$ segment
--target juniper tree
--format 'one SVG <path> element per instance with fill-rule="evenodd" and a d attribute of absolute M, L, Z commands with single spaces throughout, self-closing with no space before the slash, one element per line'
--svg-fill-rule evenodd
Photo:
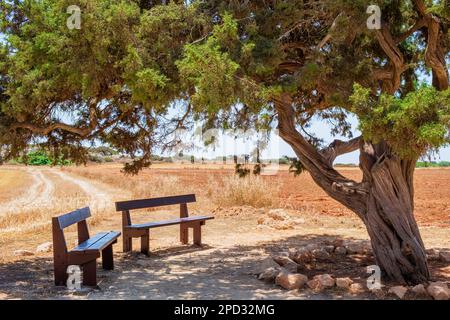
<path fill-rule="evenodd" d="M 194 120 L 202 121 L 205 128 L 278 129 L 281 136 L 297 154 L 299 170 L 307 170 L 313 179 L 328 195 L 354 212 L 366 225 L 377 263 L 382 269 L 386 278 L 401 283 L 420 283 L 430 278 L 424 247 L 414 215 L 413 175 L 417 158 L 449 142 L 450 116 L 447 61 L 449 57 L 449 5 L 444 1 L 293 0 L 289 1 L 141 1 L 121 0 L 77 1 L 82 11 L 82 30 L 67 30 L 65 8 L 74 1 L 20 0 L 2 2 L 2 31 L 7 37 L 0 51 L 1 152 L 4 159 L 16 156 L 33 140 L 78 162 L 83 162 L 87 142 L 100 141 L 136 158 L 125 169 L 132 173 L 149 164 L 151 154 L 156 146 L 170 147 L 178 142 L 170 135 L 176 128 L 189 128 Z M 356 150 L 360 151 L 361 182 L 350 179 L 334 169 L 333 163 L 337 156 Z M 348 137 L 347 141 L 336 140 L 327 146 L 311 132 L 311 121 L 318 118 L 333 124 L 332 133 Z M 370 4 L 377 4 L 382 12 L 380 29 L 368 29 L 366 9 Z M 353 138 L 349 115 L 358 117 L 361 136 Z M 420 80 L 427 74 L 432 78 L 428 84 Z M 72 122 L 66 123 L 67 114 L 72 115 Z"/>

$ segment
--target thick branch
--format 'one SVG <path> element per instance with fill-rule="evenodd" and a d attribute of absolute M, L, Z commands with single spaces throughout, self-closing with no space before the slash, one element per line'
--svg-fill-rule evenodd
<path fill-rule="evenodd" d="M 381 47 L 388 57 L 391 63 L 392 72 L 391 77 L 388 81 L 383 81 L 385 85 L 384 91 L 386 91 L 391 94 L 395 93 L 401 85 L 401 75 L 406 69 L 403 55 L 397 46 L 386 24 L 383 24 L 382 29 L 376 31 L 376 35 L 379 43 Z"/>
<path fill-rule="evenodd" d="M 427 47 L 425 57 L 426 65 L 431 68 L 433 72 L 433 85 L 439 90 L 446 90 L 449 85 L 449 77 L 446 65 L 445 59 L 445 55 L 440 45 L 440 22 L 439 18 L 432 15 L 430 15 L 428 21 L 428 32 Z"/>
<path fill-rule="evenodd" d="M 425 4 L 422 0 L 414 0 L 414 3 L 418 11 L 422 16 L 426 15 L 427 8 Z"/>
<path fill-rule="evenodd" d="M 328 161 L 329 165 L 333 165 L 334 160 L 339 156 L 345 154 L 358 150 L 360 147 L 360 145 L 363 140 L 361 136 L 348 141 L 335 140 L 326 148 L 320 151 L 323 157 Z"/>
<path fill-rule="evenodd" d="M 89 126 L 83 128 L 77 127 L 64 123 L 54 123 L 49 125 L 45 127 L 40 127 L 34 124 L 27 122 L 22 122 L 16 123 L 12 125 L 12 131 L 20 128 L 27 129 L 31 131 L 36 134 L 45 136 L 58 129 L 72 133 L 77 135 L 83 138 L 88 136 L 95 130 L 98 125 L 98 121 L 96 113 L 96 103 L 94 102 L 90 103 L 89 110 L 89 115 L 90 121 Z"/>
<path fill-rule="evenodd" d="M 426 26 L 426 21 L 424 18 L 420 18 L 422 19 L 417 20 L 415 24 L 407 31 L 396 38 L 396 43 L 400 43 L 407 39 L 412 34 L 425 26 Z"/>
<path fill-rule="evenodd" d="M 427 46 L 425 56 L 426 65 L 432 69 L 433 75 L 433 85 L 439 90 L 446 90 L 449 86 L 449 76 L 445 60 L 445 54 L 440 42 L 441 38 L 445 36 L 441 31 L 440 25 L 441 23 L 440 19 L 432 14 L 427 12 L 426 4 L 421 0 L 413 0 L 417 10 L 422 17 L 428 30 Z"/>
<path fill-rule="evenodd" d="M 292 99 L 287 93 L 281 97 L 275 100 L 275 106 L 277 110 L 280 136 L 291 146 L 302 164 L 311 175 L 314 181 L 328 194 L 333 198 L 346 206 L 359 215 L 361 219 L 365 220 L 366 205 L 365 205 L 367 193 L 365 185 L 354 181 L 343 176 L 330 165 L 327 159 L 298 132 L 295 126 L 295 113 L 292 104 Z"/>

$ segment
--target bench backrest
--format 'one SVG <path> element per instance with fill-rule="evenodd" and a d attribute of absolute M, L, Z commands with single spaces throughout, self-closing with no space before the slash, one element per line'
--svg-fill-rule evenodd
<path fill-rule="evenodd" d="M 150 208 L 164 206 L 180 204 L 185 204 L 189 203 L 196 202 L 195 194 L 187 194 L 189 195 L 184 195 L 164 197 L 148 199 L 133 200 L 129 201 L 116 202 L 116 211 L 126 211 L 140 209 Z"/>
<path fill-rule="evenodd" d="M 79 209 L 69 213 L 60 216 L 55 218 L 58 222 L 60 229 L 64 229 L 74 224 L 82 221 L 85 220 L 91 216 L 90 208 L 86 206 L 86 208 Z"/>
<path fill-rule="evenodd" d="M 116 211 L 122 211 L 122 225 L 127 226 L 132 224 L 131 220 L 130 211 L 131 210 L 150 208 L 172 205 L 180 204 L 180 218 L 188 217 L 188 212 L 187 203 L 196 202 L 195 194 L 186 194 L 188 195 L 183 195 L 164 197 L 157 198 L 136 200 L 128 201 L 116 202 Z"/>
<path fill-rule="evenodd" d="M 54 255 L 65 255 L 67 252 L 67 246 L 63 230 L 68 227 L 77 223 L 78 241 L 79 245 L 90 238 L 87 224 L 86 219 L 91 216 L 90 208 L 86 207 L 60 216 L 52 218 L 52 229 L 53 241 Z"/>

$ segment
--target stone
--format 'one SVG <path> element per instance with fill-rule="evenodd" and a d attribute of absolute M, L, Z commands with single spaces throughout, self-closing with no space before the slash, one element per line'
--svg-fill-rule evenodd
<path fill-rule="evenodd" d="M 272 227 L 277 230 L 287 230 L 294 229 L 295 223 L 292 221 L 282 221 L 275 223 Z"/>
<path fill-rule="evenodd" d="M 345 246 L 346 249 L 348 254 L 366 254 L 370 252 L 371 250 L 370 246 L 366 243 L 361 241 L 356 241 L 358 242 L 347 242 Z"/>
<path fill-rule="evenodd" d="M 340 239 L 335 239 L 333 242 L 333 246 L 336 247 L 340 247 L 344 246 L 344 240 Z"/>
<path fill-rule="evenodd" d="M 364 292 L 365 290 L 364 286 L 362 284 L 358 283 L 354 283 L 350 285 L 349 291 L 354 294 L 358 294 Z"/>
<path fill-rule="evenodd" d="M 253 274 L 258 275 L 259 275 L 267 270 L 267 269 L 272 268 L 278 268 L 279 270 L 279 265 L 274 261 L 272 257 L 267 257 L 263 259 L 260 262 L 255 265 L 253 272 Z"/>
<path fill-rule="evenodd" d="M 299 268 L 299 265 L 295 262 L 291 260 L 291 261 L 284 265 L 283 268 L 292 273 L 297 273 Z"/>
<path fill-rule="evenodd" d="M 308 287 L 315 291 L 322 291 L 323 289 L 333 287 L 335 284 L 335 279 L 333 278 L 328 274 L 321 274 L 323 275 L 318 275 L 314 276 L 312 280 L 307 282 Z"/>
<path fill-rule="evenodd" d="M 306 248 L 302 248 L 295 251 L 291 251 L 289 255 L 290 259 L 299 264 L 308 263 L 312 261 L 313 260 L 313 256 L 311 252 Z"/>
<path fill-rule="evenodd" d="M 419 284 L 415 286 L 410 290 L 416 295 L 419 296 L 428 296 L 427 290 L 423 284 Z"/>
<path fill-rule="evenodd" d="M 282 254 L 283 255 L 274 256 L 273 259 L 279 266 L 283 266 L 287 264 L 292 261 L 289 257 L 290 256 L 286 255 Z"/>
<path fill-rule="evenodd" d="M 439 259 L 443 262 L 449 263 L 450 261 L 450 251 L 442 251 L 440 252 L 439 253 Z"/>
<path fill-rule="evenodd" d="M 449 300 L 450 298 L 450 291 L 448 288 L 447 284 L 444 282 L 433 282 L 428 286 L 427 291 L 435 300 Z"/>
<path fill-rule="evenodd" d="M 289 290 L 293 290 L 302 288 L 307 282 L 308 280 L 307 276 L 306 276 L 302 274 L 295 274 L 289 273 L 285 271 L 283 271 L 279 273 L 275 279 L 275 283 L 285 289 Z"/>
<path fill-rule="evenodd" d="M 289 253 L 285 253 L 285 254 L 273 258 L 274 261 L 279 265 L 288 271 L 292 273 L 296 273 L 298 269 L 298 264 L 289 258 Z"/>
<path fill-rule="evenodd" d="M 276 280 L 274 279 L 279 275 L 280 271 L 280 269 L 278 268 L 270 267 L 260 274 L 259 273 L 258 279 L 264 281 L 268 282 L 272 282 Z"/>
<path fill-rule="evenodd" d="M 12 253 L 16 256 L 33 256 L 34 254 L 34 253 L 28 250 L 16 250 Z"/>
<path fill-rule="evenodd" d="M 340 288 L 347 289 L 349 289 L 351 284 L 353 284 L 353 280 L 347 277 L 345 278 L 336 278 L 336 286 Z"/>
<path fill-rule="evenodd" d="M 304 248 L 307 250 L 312 251 L 317 249 L 321 249 L 321 246 L 317 244 L 312 243 L 307 245 Z"/>
<path fill-rule="evenodd" d="M 372 289 L 369 291 L 377 297 L 377 298 L 382 299 L 386 297 L 385 291 L 383 289 L 379 288 L 374 288 L 376 289 Z"/>
<path fill-rule="evenodd" d="M 319 249 L 315 249 L 311 252 L 314 258 L 317 259 L 321 260 L 325 260 L 330 258 L 330 254 L 324 249 L 323 248 Z"/>
<path fill-rule="evenodd" d="M 433 249 L 430 249 L 426 250 L 427 258 L 427 260 L 432 261 L 436 261 L 440 260 L 440 254 L 438 250 L 431 248 Z"/>
<path fill-rule="evenodd" d="M 391 293 L 395 295 L 400 299 L 404 299 L 403 298 L 408 290 L 408 288 L 403 286 L 394 286 L 389 289 L 388 293 Z"/>
<path fill-rule="evenodd" d="M 345 255 L 347 254 L 347 250 L 346 248 L 342 246 L 339 246 L 335 248 L 334 252 L 339 255 Z"/>
<path fill-rule="evenodd" d="M 283 221 L 288 220 L 290 217 L 288 213 L 283 209 L 270 209 L 267 215 L 274 220 Z"/>
<path fill-rule="evenodd" d="M 52 251 L 53 249 L 53 243 L 51 242 L 47 242 L 40 244 L 36 249 L 36 253 L 47 253 Z"/>
<path fill-rule="evenodd" d="M 320 274 L 322 275 L 317 275 L 312 279 L 318 279 L 318 280 L 323 286 L 327 288 L 328 287 L 332 287 L 334 286 L 336 282 L 334 278 L 331 275 L 327 274 Z"/>
<path fill-rule="evenodd" d="M 326 245 L 328 246 L 324 246 L 323 248 L 326 252 L 331 254 L 331 252 L 332 254 L 335 248 L 333 245 Z"/>
<path fill-rule="evenodd" d="M 307 286 L 314 291 L 318 292 L 323 290 L 324 288 L 318 280 L 319 279 L 313 279 L 307 282 Z"/>

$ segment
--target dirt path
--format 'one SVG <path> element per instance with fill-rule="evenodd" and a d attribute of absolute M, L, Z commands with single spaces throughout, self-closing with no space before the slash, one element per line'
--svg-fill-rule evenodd
<path fill-rule="evenodd" d="M 83 178 L 70 175 L 62 171 L 57 170 L 52 172 L 68 183 L 73 184 L 79 187 L 89 199 L 89 205 L 91 209 L 102 210 L 109 209 L 113 207 L 114 203 L 113 199 L 117 193 L 121 192 L 120 191 L 104 185 L 94 185 L 93 182 Z"/>
<path fill-rule="evenodd" d="M 30 186 L 25 191 L 17 197 L 9 201 L 2 204 L 2 209 L 1 213 L 12 213 L 25 211 L 40 207 L 52 207 L 57 199 L 55 199 L 55 190 L 62 185 L 54 180 L 54 176 L 60 178 L 64 183 L 64 187 L 69 195 L 73 185 L 80 189 L 85 197 L 88 198 L 88 205 L 99 210 L 110 209 L 114 203 L 114 198 L 118 195 L 122 196 L 128 194 L 123 190 L 118 190 L 106 185 L 79 177 L 73 176 L 66 173 L 57 168 L 27 168 L 18 170 L 24 170 L 26 174 L 32 182 Z M 73 191 L 71 197 L 81 197 Z"/>
<path fill-rule="evenodd" d="M 91 208 L 92 217 L 90 221 L 94 233 L 96 225 L 103 223 L 114 210 L 114 199 L 121 196 L 128 195 L 126 191 L 111 187 L 98 182 L 66 173 L 57 168 L 14 168 L 14 170 L 22 170 L 25 181 L 14 199 L 6 198 L 8 202 L 3 202 L 0 207 L 0 245 L 3 249 L 0 253 L 0 261 L 7 261 L 14 258 L 14 252 L 19 249 L 30 250 L 30 244 L 34 246 L 51 240 L 51 234 L 50 230 L 52 217 L 87 206 Z M 17 234 L 27 235 L 17 238 Z"/>
<path fill-rule="evenodd" d="M 32 179 L 32 183 L 30 187 L 22 194 L 18 197 L 6 203 L 2 204 L 2 213 L 12 213 L 34 208 L 38 207 L 51 205 L 52 195 L 54 190 L 54 186 L 52 181 L 48 177 L 45 171 L 40 169 L 31 168 L 27 168 L 23 170 L 25 170 L 28 176 Z"/>

